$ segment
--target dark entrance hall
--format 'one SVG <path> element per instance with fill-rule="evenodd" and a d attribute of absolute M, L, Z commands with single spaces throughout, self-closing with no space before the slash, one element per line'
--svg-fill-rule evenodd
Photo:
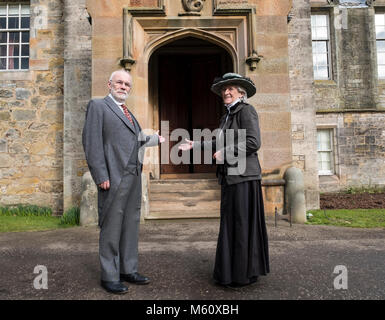
<path fill-rule="evenodd" d="M 215 77 L 219 76 L 226 72 L 231 72 L 233 68 L 229 54 L 222 48 L 206 41 L 191 37 L 175 41 L 159 49 L 156 53 L 155 58 L 158 65 L 158 90 L 159 112 L 159 121 L 169 121 L 169 133 L 178 128 L 182 128 L 188 131 L 191 138 L 193 137 L 193 129 L 208 129 L 212 131 L 217 128 L 219 119 L 224 112 L 221 99 L 211 92 L 210 88 Z M 161 164 L 160 174 L 186 174 L 215 172 L 216 168 L 215 164 L 192 164 L 192 152 L 190 164 L 183 164 L 175 165 L 171 163 L 167 164 Z M 181 140 L 168 143 L 169 152 Z"/>

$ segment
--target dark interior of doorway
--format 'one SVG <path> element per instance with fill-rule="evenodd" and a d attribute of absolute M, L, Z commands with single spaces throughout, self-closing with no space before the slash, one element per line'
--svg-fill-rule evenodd
<path fill-rule="evenodd" d="M 193 137 L 193 129 L 208 129 L 212 131 L 217 128 L 219 119 L 224 111 L 221 98 L 215 95 L 210 89 L 215 78 L 233 70 L 233 66 L 230 55 L 221 47 L 204 40 L 188 37 L 173 42 L 159 49 L 156 56 L 158 67 L 158 91 L 159 121 L 169 121 L 169 133 L 178 128 L 182 128 L 188 131 L 191 138 Z M 200 164 L 193 164 L 192 153 L 190 151 L 190 164 L 166 164 L 161 164 L 160 175 L 175 174 L 185 174 L 210 173 L 215 172 L 216 168 L 215 164 L 203 164 L 203 153 Z M 169 141 L 168 148 L 169 153 L 174 146 L 180 142 L 181 137 L 179 141 Z"/>

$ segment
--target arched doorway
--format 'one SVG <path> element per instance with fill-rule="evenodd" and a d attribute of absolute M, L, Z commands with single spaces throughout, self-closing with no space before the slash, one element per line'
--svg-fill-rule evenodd
<path fill-rule="evenodd" d="M 215 77 L 234 70 L 230 54 L 223 48 L 208 41 L 189 36 L 169 43 L 156 50 L 152 55 L 149 63 L 150 99 L 157 108 L 159 128 L 161 121 L 168 121 L 169 133 L 178 128 L 186 129 L 192 138 L 192 129 L 208 129 L 213 130 L 217 128 L 218 121 L 224 110 L 220 98 L 211 92 L 210 88 Z M 207 174 L 214 173 L 216 169 L 215 164 L 192 164 L 173 164 L 170 160 L 169 164 L 160 163 L 160 178 L 170 178 L 191 177 L 195 174 Z M 168 153 L 179 141 L 169 141 L 169 143 L 162 145 L 161 148 L 167 148 Z"/>

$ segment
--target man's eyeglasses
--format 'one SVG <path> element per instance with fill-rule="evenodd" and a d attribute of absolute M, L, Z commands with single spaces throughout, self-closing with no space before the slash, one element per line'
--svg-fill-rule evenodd
<path fill-rule="evenodd" d="M 123 84 L 127 87 L 131 88 L 131 84 L 128 82 L 124 82 L 120 80 L 116 81 L 110 81 L 117 84 L 120 86 L 124 85 Z"/>

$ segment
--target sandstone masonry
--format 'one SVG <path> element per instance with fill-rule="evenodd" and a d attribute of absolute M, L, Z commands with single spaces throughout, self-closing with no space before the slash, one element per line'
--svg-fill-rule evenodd
<path fill-rule="evenodd" d="M 64 62 L 63 58 L 64 44 L 63 11 L 63 1 L 43 0 L 39 1 L 31 1 L 30 64 L 29 71 L 10 72 L 0 72 L 0 204 L 10 204 L 23 203 L 50 206 L 58 213 L 62 212 L 63 204 L 63 93 L 63 80 Z"/>
<path fill-rule="evenodd" d="M 320 176 L 320 191 L 338 191 L 353 187 L 385 187 L 384 123 L 385 113 L 383 92 L 384 88 L 383 80 L 378 80 L 377 69 L 377 56 L 375 22 L 375 12 L 381 12 L 385 6 L 385 1 L 380 0 L 373 3 L 375 5 L 364 8 L 352 8 L 335 5 L 330 5 L 325 1 L 311 1 L 311 11 L 316 12 L 324 10 L 330 14 L 330 27 L 332 74 L 332 80 L 318 80 L 314 82 L 315 105 L 317 112 L 316 122 L 319 129 L 328 128 L 332 130 L 334 135 L 333 151 L 335 170 L 335 174 L 330 176 Z"/>

